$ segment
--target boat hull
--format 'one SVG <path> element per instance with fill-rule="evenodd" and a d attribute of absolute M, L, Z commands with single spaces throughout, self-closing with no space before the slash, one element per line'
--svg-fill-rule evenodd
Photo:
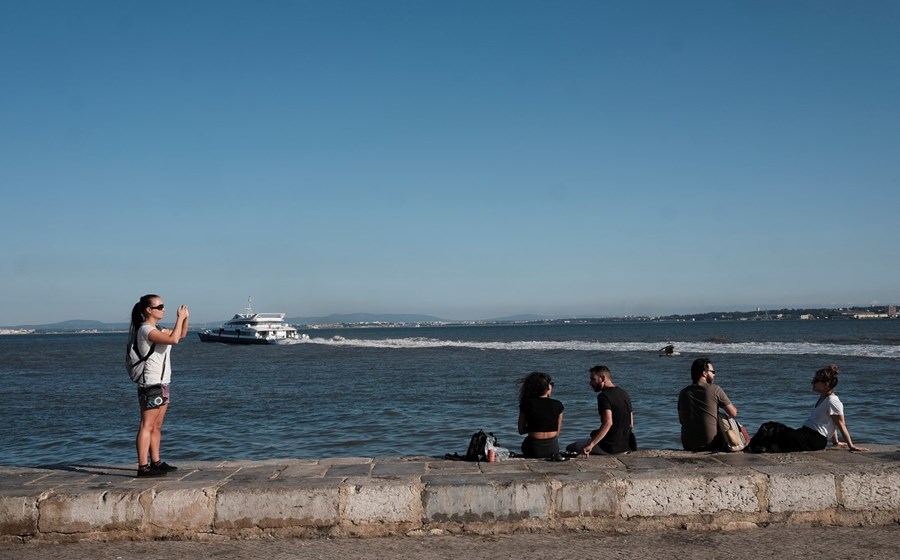
<path fill-rule="evenodd" d="M 245 336 L 230 334 L 220 334 L 213 332 L 199 332 L 198 335 L 202 342 L 216 342 L 230 344 L 238 344 L 243 345 L 256 344 L 267 345 L 275 344 L 280 340 L 285 340 L 285 338 L 279 339 L 265 339 L 250 335 Z"/>

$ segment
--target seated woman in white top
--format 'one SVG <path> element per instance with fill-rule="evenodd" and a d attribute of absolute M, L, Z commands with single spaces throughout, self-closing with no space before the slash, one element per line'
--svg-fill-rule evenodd
<path fill-rule="evenodd" d="M 842 403 L 833 391 L 838 382 L 838 368 L 833 364 L 816 372 L 812 382 L 813 391 L 820 394 L 815 406 L 801 428 L 794 429 L 775 422 L 768 422 L 762 425 L 745 450 L 753 453 L 768 452 L 787 452 L 823 450 L 831 436 L 836 446 L 845 446 L 854 451 L 867 451 L 867 449 L 854 445 L 846 425 Z M 839 431 L 843 441 L 842 443 L 838 437 Z"/>

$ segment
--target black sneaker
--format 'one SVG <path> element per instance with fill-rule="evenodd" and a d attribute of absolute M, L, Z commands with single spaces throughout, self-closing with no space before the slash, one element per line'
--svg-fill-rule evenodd
<path fill-rule="evenodd" d="M 155 462 L 150 463 L 151 468 L 155 469 L 164 473 L 178 470 L 178 467 L 174 466 L 162 461 Z"/>
<path fill-rule="evenodd" d="M 167 473 L 167 471 L 155 468 L 151 463 L 146 465 L 139 465 L 137 472 L 136 477 L 140 478 L 147 477 L 156 477 L 165 476 Z"/>

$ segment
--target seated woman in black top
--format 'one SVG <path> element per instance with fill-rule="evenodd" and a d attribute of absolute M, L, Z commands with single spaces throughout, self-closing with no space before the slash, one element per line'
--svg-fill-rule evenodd
<path fill-rule="evenodd" d="M 558 437 L 562 426 L 564 405 L 559 401 L 549 398 L 552 392 L 553 384 L 551 377 L 544 373 L 534 372 L 520 380 L 520 384 L 518 433 L 529 435 L 523 440 L 521 448 L 525 458 L 547 458 L 559 453 Z"/>

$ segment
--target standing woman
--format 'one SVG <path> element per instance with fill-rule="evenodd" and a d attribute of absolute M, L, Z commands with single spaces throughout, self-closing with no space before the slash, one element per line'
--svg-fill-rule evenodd
<path fill-rule="evenodd" d="M 179 343 L 187 335 L 189 319 L 188 309 L 184 304 L 178 308 L 176 323 L 173 329 L 165 328 L 158 324 L 165 317 L 165 307 L 161 298 L 153 293 L 140 298 L 132 309 L 130 329 L 129 348 L 136 343 L 137 352 L 142 359 L 146 355 L 142 376 L 139 380 L 138 395 L 141 412 L 140 426 L 136 438 L 136 447 L 138 458 L 138 477 L 159 476 L 178 469 L 160 460 L 161 429 L 170 400 L 169 386 L 171 378 L 170 351 L 172 346 Z M 157 391 L 161 391 L 161 398 L 154 398 Z"/>
<path fill-rule="evenodd" d="M 552 392 L 553 384 L 551 377 L 545 373 L 533 372 L 520 380 L 519 408 L 518 429 L 519 434 L 528 434 L 522 443 L 521 448 L 525 458 L 549 458 L 559 453 L 558 436 L 562 428 L 564 406 L 560 401 L 550 398 Z"/>
<path fill-rule="evenodd" d="M 803 425 L 797 430 L 776 422 L 768 422 L 763 424 L 748 444 L 747 451 L 755 453 L 764 452 L 782 452 L 813 451 L 825 449 L 829 438 L 833 439 L 835 446 L 842 447 L 846 446 L 850 451 L 867 451 L 866 448 L 855 446 L 846 425 L 842 403 L 833 391 L 838 383 L 838 366 L 830 365 L 815 372 L 812 382 L 812 390 L 819 394 L 818 400 Z M 838 439 L 838 432 L 843 439 L 843 443 Z"/>

